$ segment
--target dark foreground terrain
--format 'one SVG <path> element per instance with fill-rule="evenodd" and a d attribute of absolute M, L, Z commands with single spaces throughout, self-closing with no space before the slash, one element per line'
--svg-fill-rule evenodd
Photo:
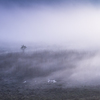
<path fill-rule="evenodd" d="M 87 57 L 87 59 L 90 55 L 90 54 L 74 52 L 72 51 L 61 51 L 57 52 L 51 51 L 37 51 L 39 52 L 29 53 L 15 53 L 1 54 L 0 57 L 0 100 L 100 100 L 100 87 L 98 86 L 79 86 L 79 84 L 74 86 L 73 85 L 70 80 L 69 78 L 72 74 L 70 70 L 74 69 L 76 67 L 76 63 L 81 60 Z M 63 75 L 62 72 L 63 74 L 65 69 L 66 71 L 67 69 L 66 74 Z M 50 80 L 50 79 L 55 81 L 48 81 L 48 79 Z M 65 77 L 64 79 L 62 78 Z"/>

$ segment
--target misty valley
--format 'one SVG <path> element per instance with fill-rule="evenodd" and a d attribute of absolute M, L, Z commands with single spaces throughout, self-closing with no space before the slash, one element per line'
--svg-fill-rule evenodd
<path fill-rule="evenodd" d="M 100 0 L 0 0 L 0 100 L 100 100 Z"/>
<path fill-rule="evenodd" d="M 3 100 L 99 100 L 100 98 L 100 61 L 99 63 L 100 56 L 100 52 L 89 52 L 83 51 L 85 52 L 80 51 L 70 50 L 39 50 L 41 51 L 21 52 L 17 52 L 1 53 L 0 56 L 0 99 Z"/>

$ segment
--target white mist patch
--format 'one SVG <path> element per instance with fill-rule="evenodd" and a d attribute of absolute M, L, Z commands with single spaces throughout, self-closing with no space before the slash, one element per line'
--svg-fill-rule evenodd
<path fill-rule="evenodd" d="M 97 54 L 97 55 L 87 58 L 81 61 L 77 64 L 77 67 L 73 70 L 73 74 L 70 76 L 70 80 L 74 83 L 71 84 L 85 85 L 100 85 L 100 54 Z"/>

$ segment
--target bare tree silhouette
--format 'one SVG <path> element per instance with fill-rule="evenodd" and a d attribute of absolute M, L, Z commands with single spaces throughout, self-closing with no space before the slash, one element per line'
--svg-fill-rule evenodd
<path fill-rule="evenodd" d="M 23 52 L 24 52 L 27 47 L 24 45 L 22 45 L 21 48 Z"/>

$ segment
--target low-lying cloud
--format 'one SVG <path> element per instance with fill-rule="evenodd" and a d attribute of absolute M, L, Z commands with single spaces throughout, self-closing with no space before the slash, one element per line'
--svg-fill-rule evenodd
<path fill-rule="evenodd" d="M 92 86 L 96 86 L 100 85 L 100 67 L 99 69 L 100 63 L 99 61 L 100 57 L 100 53 L 98 52 L 91 53 L 70 51 L 37 51 L 35 52 L 30 54 L 28 53 L 24 54 L 18 53 L 12 53 L 4 54 L 0 55 L 0 60 L 1 58 L 0 65 L 0 74 L 2 77 L 2 81 L 0 81 L 8 84 L 11 83 L 19 85 L 21 85 L 25 84 L 30 87 L 34 88 L 38 87 L 37 88 L 42 85 L 42 88 L 49 88 L 53 86 L 62 87 L 66 88 L 67 87 L 73 87 Z M 49 79 L 49 83 L 48 81 Z"/>

